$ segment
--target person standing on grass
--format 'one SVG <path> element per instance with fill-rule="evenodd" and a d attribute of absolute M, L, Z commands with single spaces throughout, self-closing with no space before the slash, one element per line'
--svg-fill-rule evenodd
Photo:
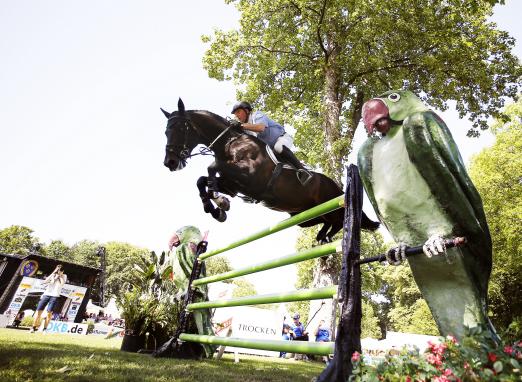
<path fill-rule="evenodd" d="M 290 333 L 294 341 L 308 341 L 309 339 L 308 333 L 303 325 L 300 321 L 300 316 L 297 312 L 293 317 L 293 322 L 290 326 Z M 308 360 L 308 357 L 304 354 L 296 354 L 293 359 L 300 360 Z"/>
<path fill-rule="evenodd" d="M 325 325 L 325 320 L 320 320 L 319 324 L 315 332 L 315 341 L 318 342 L 326 342 L 330 341 L 330 332 L 329 328 Z M 329 363 L 329 357 L 327 356 L 323 356 L 323 360 L 326 364 L 328 367 Z"/>
<path fill-rule="evenodd" d="M 47 304 L 47 315 L 44 321 L 43 333 L 46 330 L 52 316 L 54 306 L 61 293 L 62 288 L 68 278 L 63 271 L 62 265 L 57 265 L 54 271 L 45 279 L 44 284 L 47 284 L 46 289 L 41 297 L 36 310 L 36 317 L 30 332 L 32 333 L 36 331 L 40 325 L 42 313 Z"/>

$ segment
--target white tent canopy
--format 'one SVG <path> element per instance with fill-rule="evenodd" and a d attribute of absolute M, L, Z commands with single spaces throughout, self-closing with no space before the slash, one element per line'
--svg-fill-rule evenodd
<path fill-rule="evenodd" d="M 109 315 L 113 317 L 111 318 L 121 318 L 121 315 L 116 305 L 115 299 L 113 298 L 112 297 L 106 307 L 103 307 L 93 304 L 91 300 L 89 300 L 89 301 L 86 308 L 87 313 L 91 313 L 98 314 L 101 310 L 105 315 Z"/>

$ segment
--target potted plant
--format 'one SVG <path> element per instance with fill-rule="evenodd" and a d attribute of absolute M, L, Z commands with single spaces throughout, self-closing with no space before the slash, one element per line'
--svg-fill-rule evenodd
<path fill-rule="evenodd" d="M 140 263 L 135 264 L 134 270 L 129 282 L 128 291 L 117 299 L 117 303 L 122 313 L 121 314 L 125 321 L 125 333 L 121 347 L 122 351 L 136 352 L 141 349 L 147 349 L 154 350 L 157 345 L 163 343 L 175 332 L 180 303 L 176 296 L 175 286 L 169 278 L 173 268 L 165 262 L 165 252 L 159 258 L 153 251 L 149 257 L 142 257 Z M 146 345 L 147 333 L 150 340 Z"/>

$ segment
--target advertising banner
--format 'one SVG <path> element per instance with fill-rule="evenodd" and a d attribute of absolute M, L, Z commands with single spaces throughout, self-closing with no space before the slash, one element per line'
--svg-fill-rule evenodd
<path fill-rule="evenodd" d="M 121 332 L 124 332 L 124 328 L 121 328 L 107 325 L 103 324 L 94 324 L 93 332 L 89 334 L 97 335 L 101 335 L 111 337 L 115 336 Z"/>
<path fill-rule="evenodd" d="M 72 323 L 74 322 L 57 321 L 51 320 L 47 328 L 46 333 L 60 334 L 83 335 L 87 334 L 88 325 L 86 324 Z M 43 329 L 44 323 L 42 319 L 42 323 L 39 329 Z"/>
<path fill-rule="evenodd" d="M 276 311 L 251 307 L 230 307 L 224 308 L 216 309 L 213 319 L 215 326 L 215 334 L 223 337 L 228 336 L 236 338 L 274 340 L 281 340 L 282 336 L 282 332 L 283 316 Z M 278 357 L 280 352 L 230 347 L 227 347 L 225 351 L 230 352 L 236 351 L 240 353 Z"/>

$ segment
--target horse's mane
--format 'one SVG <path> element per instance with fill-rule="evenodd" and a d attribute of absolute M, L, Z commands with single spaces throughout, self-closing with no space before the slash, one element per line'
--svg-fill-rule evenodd
<path fill-rule="evenodd" d="M 191 110 L 188 112 L 205 115 L 218 121 L 223 123 L 224 124 L 228 125 L 230 122 L 225 118 L 212 112 L 205 110 Z"/>

